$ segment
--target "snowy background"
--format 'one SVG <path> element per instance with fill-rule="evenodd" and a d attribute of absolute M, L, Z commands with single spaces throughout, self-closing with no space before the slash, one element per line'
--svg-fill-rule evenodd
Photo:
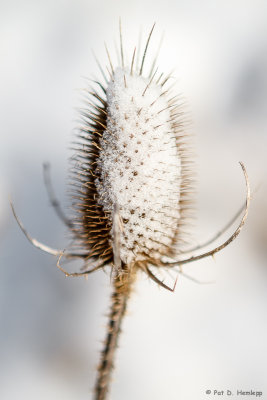
<path fill-rule="evenodd" d="M 0 282 L 0 398 L 4 400 L 84 400 L 91 399 L 101 344 L 104 337 L 110 288 L 109 276 L 98 271 L 87 279 L 66 279 L 56 268 L 56 260 L 31 246 L 20 231 L 11 214 L 8 199 L 9 194 L 15 203 L 17 211 L 29 232 L 43 242 L 58 248 L 65 248 L 68 238 L 65 228 L 55 215 L 47 197 L 42 177 L 42 162 L 49 161 L 52 166 L 52 175 L 58 196 L 64 206 L 68 205 L 66 187 L 71 142 L 79 113 L 74 108 L 81 105 L 81 88 L 87 86 L 83 76 L 90 77 L 98 72 L 91 50 L 105 63 L 104 40 L 112 49 L 118 38 L 118 18 L 122 18 L 125 47 L 131 52 L 137 43 L 140 29 L 147 35 L 154 21 L 158 24 L 151 45 L 151 55 L 165 31 L 159 62 L 160 69 L 167 72 L 174 67 L 178 85 L 189 103 L 192 114 L 198 176 L 198 217 L 193 232 L 194 243 L 201 242 L 216 233 L 233 215 L 245 198 L 244 178 L 237 161 L 243 161 L 247 167 L 252 188 L 262 184 L 253 199 L 248 221 L 238 240 L 213 259 L 206 259 L 186 267 L 186 272 L 203 281 L 214 280 L 213 285 L 199 285 L 180 276 L 174 295 L 159 288 L 144 276 L 140 276 L 130 303 L 120 342 L 110 399 L 202 400 L 214 397 L 205 394 L 205 390 L 259 390 L 267 398 L 266 371 L 267 367 L 266 320 L 267 282 L 267 203 L 266 160 L 267 138 L 267 4 L 264 0 L 204 1 L 166 0 L 148 1 L 36 0 L 0 0 Z"/>

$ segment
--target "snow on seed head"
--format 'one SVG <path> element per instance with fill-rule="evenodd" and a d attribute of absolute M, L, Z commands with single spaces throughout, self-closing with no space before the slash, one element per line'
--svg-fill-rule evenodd
<path fill-rule="evenodd" d="M 153 83 L 149 84 L 149 80 L 136 74 L 131 76 L 129 72 L 121 68 L 117 68 L 107 88 L 107 127 L 100 142 L 101 149 L 97 163 L 100 175 L 96 182 L 97 191 L 99 195 L 98 203 L 109 213 L 111 223 L 115 204 L 118 205 L 120 216 L 124 222 L 121 237 L 121 260 L 127 264 L 138 259 L 144 259 L 143 251 L 150 251 L 153 256 L 159 258 L 161 253 L 166 253 L 175 238 L 175 228 L 179 214 L 179 193 L 181 170 L 181 162 L 178 156 L 175 137 L 170 120 L 171 116 L 168 106 L 168 100 L 162 94 L 162 87 Z"/>

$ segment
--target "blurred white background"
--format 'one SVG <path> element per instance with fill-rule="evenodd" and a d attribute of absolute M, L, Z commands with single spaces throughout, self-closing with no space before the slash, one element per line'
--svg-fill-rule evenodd
<path fill-rule="evenodd" d="M 51 162 L 53 179 L 58 196 L 64 206 L 69 204 L 66 189 L 71 142 L 79 113 L 74 108 L 81 105 L 81 89 L 87 85 L 82 76 L 90 77 L 98 73 L 91 49 L 106 63 L 104 40 L 112 49 L 118 38 L 118 18 L 122 18 L 125 47 L 132 51 L 142 27 L 145 36 L 156 20 L 156 31 L 152 40 L 150 56 L 157 47 L 161 34 L 166 32 L 158 64 L 166 73 L 174 67 L 179 89 L 185 96 L 191 109 L 197 157 L 198 189 L 198 218 L 193 230 L 194 244 L 207 239 L 227 222 L 245 199 L 245 184 L 238 161 L 243 161 L 247 167 L 252 187 L 262 186 L 254 196 L 248 221 L 238 240 L 213 259 L 207 259 L 185 267 L 186 272 L 201 280 L 216 280 L 213 285 L 199 285 L 180 277 L 174 294 L 167 292 L 140 276 L 130 303 L 120 342 L 110 399 L 121 400 L 154 399 L 183 400 L 208 399 L 205 390 L 259 390 L 267 400 L 266 372 L 267 368 L 266 320 L 267 280 L 266 153 L 267 145 L 267 4 L 264 0 L 205 1 L 165 0 L 149 1 L 36 0 L 1 0 L 0 7 L 0 252 L 0 398 L 4 400 L 44 399 L 55 400 L 91 400 L 101 343 L 104 338 L 110 289 L 109 276 L 99 271 L 87 279 L 67 279 L 56 269 L 56 260 L 32 247 L 18 228 L 10 211 L 8 196 L 12 196 L 18 213 L 33 236 L 54 247 L 65 248 L 68 242 L 65 228 L 57 218 L 48 200 L 42 177 L 42 162 Z"/>

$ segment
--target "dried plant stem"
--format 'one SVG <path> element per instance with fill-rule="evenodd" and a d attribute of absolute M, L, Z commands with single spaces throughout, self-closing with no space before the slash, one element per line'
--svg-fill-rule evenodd
<path fill-rule="evenodd" d="M 133 283 L 135 274 L 131 272 L 132 273 L 125 273 L 115 278 L 113 282 L 114 288 L 111 299 L 111 307 L 109 316 L 108 329 L 104 350 L 102 352 L 100 366 L 99 364 L 97 379 L 95 389 L 95 400 L 105 400 L 107 395 L 111 378 L 111 374 L 114 364 L 114 355 L 117 347 L 119 335 L 121 331 L 121 325 L 126 309 L 127 303 L 131 290 L 132 283 Z"/>

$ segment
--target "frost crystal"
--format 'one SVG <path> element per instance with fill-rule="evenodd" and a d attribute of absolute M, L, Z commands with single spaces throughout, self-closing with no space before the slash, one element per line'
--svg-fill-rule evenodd
<path fill-rule="evenodd" d="M 100 141 L 100 151 L 97 166 L 99 173 L 96 183 L 99 203 L 110 216 L 111 224 L 115 205 L 117 205 L 122 224 L 120 242 L 121 246 L 120 253 L 121 260 L 128 265 L 137 260 L 147 259 L 148 256 L 157 259 L 163 254 L 168 254 L 175 239 L 180 212 L 179 206 L 181 179 L 181 161 L 179 157 L 176 141 L 176 136 L 171 124 L 171 113 L 167 97 L 164 93 L 161 85 L 153 83 L 149 84 L 150 80 L 136 74 L 131 75 L 127 69 L 117 68 L 107 88 L 107 127 Z"/>

